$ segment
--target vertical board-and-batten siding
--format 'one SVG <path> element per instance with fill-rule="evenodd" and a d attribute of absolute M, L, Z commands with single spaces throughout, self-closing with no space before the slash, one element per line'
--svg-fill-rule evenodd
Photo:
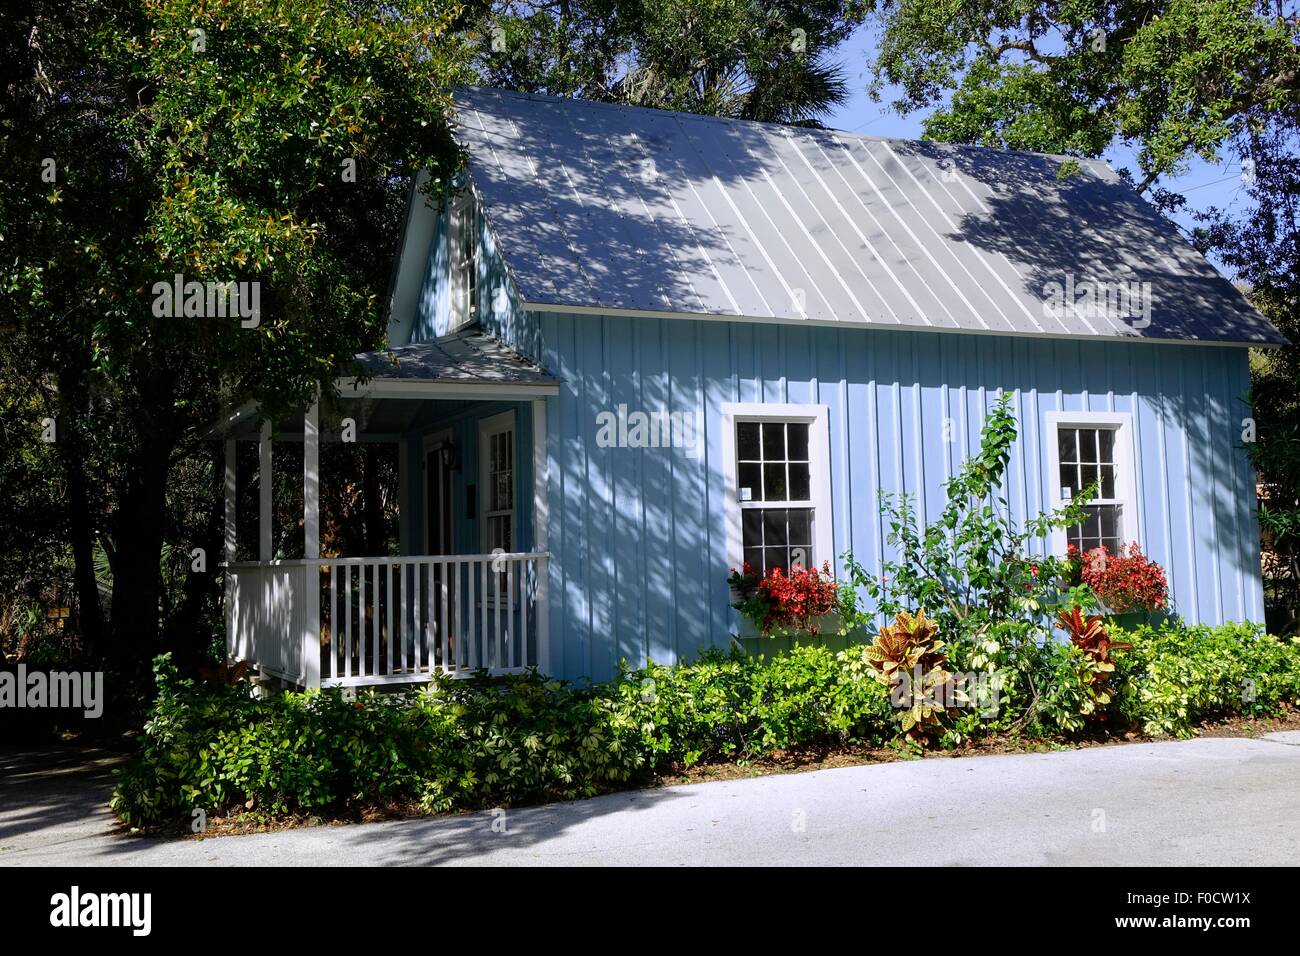
<path fill-rule="evenodd" d="M 1047 415 L 1054 411 L 1133 412 L 1140 539 L 1148 554 L 1167 568 L 1176 610 L 1193 623 L 1262 618 L 1262 603 L 1252 477 L 1240 440 L 1248 377 L 1246 351 L 1232 347 L 1065 340 L 732 322 L 534 313 L 540 332 L 542 362 L 563 384 L 549 404 L 553 670 L 562 676 L 608 678 L 620 659 L 671 662 L 692 657 L 703 645 L 725 645 L 736 626 L 725 580 L 728 568 L 721 434 L 724 402 L 825 404 L 829 411 L 834 544 L 833 566 L 847 549 L 877 574 L 889 549 L 878 491 L 911 493 L 928 520 L 943 507 L 943 482 L 977 446 L 983 417 L 1000 390 L 1010 392 L 1021 427 L 1003 490 L 1017 519 L 1040 512 L 1049 500 Z M 641 411 L 703 412 L 704 452 L 694 459 L 680 449 L 601 448 L 596 443 L 597 415 L 621 405 Z"/>

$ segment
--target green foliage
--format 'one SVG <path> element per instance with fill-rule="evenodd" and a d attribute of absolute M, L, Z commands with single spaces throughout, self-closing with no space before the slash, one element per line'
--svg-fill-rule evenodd
<path fill-rule="evenodd" d="M 776 122 L 813 123 L 849 97 L 844 71 L 834 60 L 831 53 L 863 20 L 866 5 L 858 0 L 819 0 L 802 3 L 760 3 L 749 0 L 579 0 L 559 5 L 532 0 L 511 0 L 483 5 L 470 34 L 478 69 L 486 85 L 698 113 Z"/>
<path fill-rule="evenodd" d="M 891 688 L 891 698 L 902 708 L 901 727 L 908 740 L 922 742 L 942 728 L 943 718 L 953 710 L 946 703 L 967 702 L 964 694 L 954 688 L 952 675 L 947 669 L 947 658 L 944 641 L 937 639 L 937 624 L 927 619 L 922 607 L 914 615 L 905 611 L 898 613 L 893 622 L 882 626 L 874 642 L 862 651 L 863 660 L 874 670 L 878 681 Z"/>
<path fill-rule="evenodd" d="M 291 693 L 264 700 L 249 699 L 247 687 L 201 686 L 180 679 L 166 656 L 156 663 L 159 693 L 137 757 L 122 774 L 111 807 L 128 825 L 145 826 L 184 816 L 196 807 L 211 812 L 242 808 L 269 816 L 417 799 L 427 810 L 438 811 L 582 797 L 632 783 L 656 769 L 803 746 L 879 742 L 893 734 L 887 695 L 852 655 L 809 646 L 772 660 L 712 652 L 693 665 L 626 670 L 617 680 L 585 689 L 531 674 L 503 678 L 435 681 L 429 688 L 406 694 L 364 694 L 351 702 L 338 692 Z"/>
<path fill-rule="evenodd" d="M 10 79 L 0 88 L 0 280 L 7 344 L 23 362 L 0 364 L 0 397 L 13 385 L 34 392 L 42 414 L 58 419 L 58 442 L 42 451 L 30 408 L 14 432 L 23 454 L 0 460 L 0 477 L 39 466 L 61 492 L 47 524 L 64 532 L 76 565 L 79 622 L 86 636 L 146 667 L 173 599 L 160 572 L 164 544 L 207 546 L 211 565 L 220 535 L 206 519 L 215 506 L 211 465 L 199 449 L 223 402 L 256 397 L 270 413 L 300 406 L 319 383 L 331 389 L 341 363 L 382 341 L 384 296 L 410 178 L 424 167 L 443 180 L 459 161 L 446 121 L 452 87 L 470 77 L 450 30 L 461 8 L 441 0 L 397 0 L 383 4 L 347 4 L 324 0 L 34 0 L 6 5 L 0 15 L 0 55 Z M 179 274 L 189 281 L 259 283 L 261 322 L 248 328 L 229 318 L 156 315 L 154 286 Z M 93 552 L 98 543 L 109 561 L 113 578 L 112 617 L 102 623 L 93 574 Z M 195 608 L 203 595 L 187 594 L 177 600 Z"/>
<path fill-rule="evenodd" d="M 1117 137 L 1137 143 L 1139 168 L 1147 175 L 1178 171 L 1190 153 L 1212 160 L 1221 146 L 1264 112 L 1296 103 L 1300 25 L 1281 8 L 1245 0 L 1156 0 L 1152 2 L 1020 3 L 1009 0 L 972 4 L 958 0 L 895 0 L 874 5 L 883 30 L 873 65 L 877 92 L 887 83 L 902 87 L 896 106 L 906 111 L 939 106 L 927 121 L 927 132 L 935 138 L 1096 157 Z"/>
<path fill-rule="evenodd" d="M 1112 650 L 1118 651 L 1131 649 L 1132 645 L 1119 641 L 1113 641 L 1108 626 L 1100 615 L 1085 616 L 1079 606 L 1058 611 L 1057 621 L 1069 638 L 1071 644 L 1082 653 L 1078 662 L 1080 678 L 1088 693 L 1080 700 L 1079 711 L 1082 716 L 1104 719 L 1106 709 L 1112 699 L 1111 676 L 1115 670 L 1115 665 L 1110 656 Z"/>
<path fill-rule="evenodd" d="M 690 666 L 667 667 L 659 664 L 625 672 L 616 686 L 621 696 L 646 708 L 645 730 L 654 765 L 696 763 L 811 745 L 831 745 L 880 740 L 890 735 L 891 713 L 886 694 L 872 679 L 855 654 L 845 651 L 834 653 L 819 645 L 797 646 L 787 654 L 770 658 L 708 652 Z"/>
<path fill-rule="evenodd" d="M 883 562 L 883 575 L 875 576 L 847 555 L 848 576 L 875 604 L 871 612 L 859 608 L 857 622 L 865 626 L 877 615 L 892 617 L 911 608 L 923 607 L 936 619 L 946 640 L 1002 644 L 1005 638 L 1021 639 L 1039 634 L 1047 611 L 1063 600 L 1063 583 L 1067 570 L 1063 558 L 1029 558 L 1032 546 L 1058 528 L 1078 523 L 1089 493 L 1083 491 L 1068 508 L 1037 515 L 1022 526 L 1013 521 L 1002 487 L 1017 429 L 1010 395 L 1003 395 L 993 404 L 983 426 L 979 451 L 944 485 L 946 500 L 938 519 L 923 528 L 909 496 L 881 494 L 881 507 L 889 526 L 888 543 L 897 549 L 897 557 Z"/>
<path fill-rule="evenodd" d="M 122 821 L 140 828 L 180 820 L 197 807 L 210 814 L 242 809 L 264 817 L 411 802 L 436 812 L 582 797 L 638 783 L 655 771 L 801 748 L 878 745 L 899 739 L 899 713 L 862 651 L 833 652 L 813 644 L 770 659 L 711 651 L 690 665 L 625 668 L 614 681 L 581 688 L 532 673 L 502 678 L 444 679 L 416 692 L 393 694 L 364 693 L 352 701 L 336 690 L 252 699 L 246 685 L 204 684 L 181 680 L 167 655 L 154 663 L 159 692 L 137 756 L 121 774 L 110 806 Z M 1218 717 L 1267 715 L 1300 702 L 1300 641 L 1271 638 L 1255 626 L 1189 627 L 1169 623 L 1124 634 L 1131 647 L 1112 642 L 1110 729 L 1138 728 L 1153 736 L 1189 736 L 1197 722 Z M 1038 696 L 1031 712 L 1020 712 L 1022 734 L 1037 738 L 1072 738 L 1096 726 L 1087 717 L 1097 707 L 1084 648 L 1052 640 L 1027 663 Z M 942 738 L 946 746 L 1006 727 L 965 708 Z"/>
<path fill-rule="evenodd" d="M 1230 624 L 1218 627 L 1170 625 L 1143 627 L 1124 635 L 1134 647 L 1116 654 L 1114 710 L 1125 720 L 1153 736 L 1191 736 L 1198 722 L 1239 715 L 1265 716 L 1277 713 L 1282 702 L 1300 702 L 1300 640 L 1272 637 L 1254 624 Z"/>
<path fill-rule="evenodd" d="M 859 603 L 846 617 L 849 627 L 868 631 L 879 614 L 889 619 L 918 606 L 935 619 L 955 671 L 980 670 L 996 682 L 1001 699 L 999 725 L 1009 727 L 1031 715 L 1038 692 L 1034 675 L 1040 672 L 1044 644 L 1050 640 L 1052 610 L 1065 604 L 1092 604 L 1087 588 L 1070 586 L 1070 566 L 1063 557 L 1028 557 L 1035 546 L 1055 529 L 1077 523 L 1092 490 L 1084 490 L 1069 507 L 1038 515 L 1022 525 L 1014 521 L 1002 488 L 1017 428 L 1009 394 L 996 400 L 983 426 L 979 449 L 945 485 L 946 501 L 937 519 L 923 528 L 908 496 L 882 495 L 881 508 L 891 528 L 887 539 L 898 555 L 883 562 L 879 577 L 846 554 L 846 569 L 853 591 L 870 598 L 870 609 Z"/>

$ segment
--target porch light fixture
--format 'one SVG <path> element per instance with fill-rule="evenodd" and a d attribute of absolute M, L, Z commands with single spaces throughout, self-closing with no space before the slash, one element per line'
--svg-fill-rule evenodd
<path fill-rule="evenodd" d="M 440 462 L 446 468 L 450 470 L 458 471 L 460 467 L 459 457 L 456 446 L 451 441 L 445 441 L 440 443 L 437 447 Z"/>

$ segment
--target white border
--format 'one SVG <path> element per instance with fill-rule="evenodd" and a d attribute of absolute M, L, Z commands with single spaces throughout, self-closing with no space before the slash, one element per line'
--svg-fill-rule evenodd
<path fill-rule="evenodd" d="M 722 446 L 727 534 L 727 551 L 729 567 L 739 569 L 743 562 L 743 554 L 735 442 L 736 421 L 762 421 L 805 422 L 809 424 L 809 450 L 812 506 L 814 510 L 813 544 L 817 565 L 829 560 L 834 573 L 837 568 L 837 557 L 834 553 L 833 520 L 830 474 L 829 409 L 823 404 L 737 403 L 723 403 L 721 407 L 722 417 Z"/>
<path fill-rule="evenodd" d="M 1069 502 L 1061 497 L 1059 442 L 1059 427 L 1091 428 L 1101 426 L 1113 427 L 1116 431 L 1114 450 L 1117 475 L 1116 499 L 1122 504 L 1121 543 L 1136 541 L 1142 546 L 1142 524 L 1136 492 L 1137 482 L 1137 457 L 1134 445 L 1133 416 L 1128 412 L 1055 411 L 1046 413 L 1046 442 L 1048 450 L 1048 466 L 1049 508 L 1061 508 Z M 1055 553 L 1064 554 L 1066 546 L 1066 536 L 1063 528 L 1053 531 L 1053 548 Z"/>

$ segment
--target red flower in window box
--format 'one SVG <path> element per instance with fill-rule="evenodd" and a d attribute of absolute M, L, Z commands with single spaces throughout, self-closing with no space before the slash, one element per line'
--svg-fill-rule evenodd
<path fill-rule="evenodd" d="M 1132 542 L 1112 555 L 1105 546 L 1091 549 L 1080 555 L 1075 545 L 1068 546 L 1067 559 L 1079 562 L 1081 581 L 1086 583 L 1112 614 L 1123 614 L 1133 612 L 1154 612 L 1164 610 L 1168 603 L 1168 588 L 1166 574 L 1162 567 L 1145 556 L 1136 542 Z"/>
<path fill-rule="evenodd" d="M 820 619 L 834 610 L 838 604 L 838 585 L 831 572 L 828 561 L 820 569 L 795 566 L 787 573 L 777 566 L 765 576 L 761 575 L 746 562 L 741 572 L 732 570 L 729 580 L 733 593 L 739 598 L 733 605 L 752 621 L 765 636 L 775 629 L 803 630 L 815 635 L 820 631 Z"/>

